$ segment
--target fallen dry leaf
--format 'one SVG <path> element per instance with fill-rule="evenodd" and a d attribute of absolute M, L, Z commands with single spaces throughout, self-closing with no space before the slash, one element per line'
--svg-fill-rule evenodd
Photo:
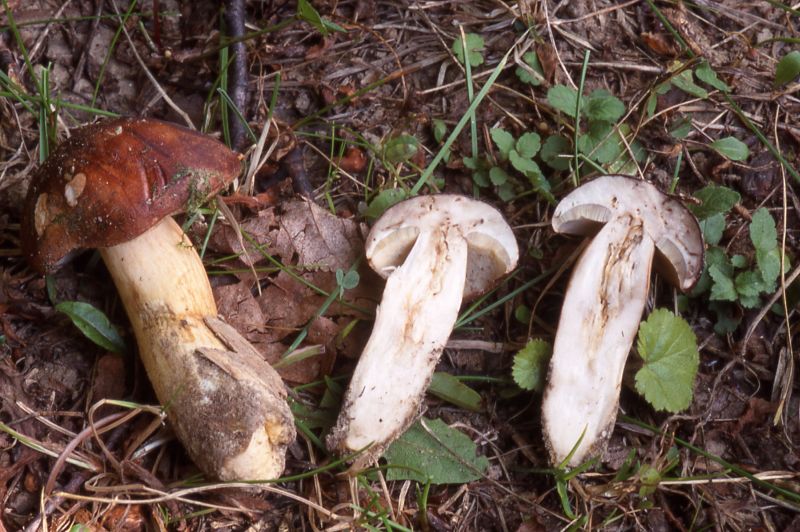
<path fill-rule="evenodd" d="M 354 173 L 361 172 L 366 167 L 367 159 L 363 151 L 356 147 L 349 147 L 344 156 L 337 158 L 335 164 L 344 171 Z"/>
<path fill-rule="evenodd" d="M 740 433 L 750 425 L 760 426 L 772 418 L 777 407 L 777 404 L 771 402 L 757 397 L 753 397 L 748 401 L 747 408 L 744 414 L 740 416 L 736 423 L 736 432 Z"/>
<path fill-rule="evenodd" d="M 102 523 L 107 530 L 115 530 L 125 532 L 132 532 L 146 529 L 147 525 L 145 518 L 143 514 L 141 505 L 117 505 L 112 507 L 109 511 L 103 513 L 102 519 Z"/>
<path fill-rule="evenodd" d="M 277 195 L 273 189 L 269 190 L 269 191 L 256 194 L 252 196 L 237 193 L 227 196 L 219 196 L 228 206 L 236 205 L 240 205 L 252 210 L 257 210 L 266 208 L 273 205 L 277 202 Z"/>
<path fill-rule="evenodd" d="M 254 297 L 248 284 L 243 281 L 229 285 L 214 287 L 213 291 L 219 314 L 225 317 L 227 322 L 233 326 L 238 332 L 247 338 L 251 332 L 263 332 L 265 328 L 265 319 L 260 307 Z"/>
<path fill-rule="evenodd" d="M 548 43 L 544 43 L 536 46 L 536 50 L 542 69 L 544 76 L 544 78 L 550 82 L 554 81 L 555 76 L 558 66 L 558 61 L 555 49 Z"/>
<path fill-rule="evenodd" d="M 112 353 L 107 353 L 100 357 L 97 361 L 91 386 L 90 402 L 95 403 L 104 399 L 120 399 L 124 397 L 126 393 L 126 373 L 125 360 L 123 356 Z M 95 419 L 99 419 L 113 412 L 115 408 L 109 405 L 104 405 L 97 410 L 94 415 Z"/>
<path fill-rule="evenodd" d="M 325 53 L 331 46 L 334 42 L 332 38 L 322 38 L 320 42 L 316 44 L 309 47 L 306 52 L 305 57 L 306 60 L 311 60 L 316 59 L 322 57 Z"/>
<path fill-rule="evenodd" d="M 660 55 L 671 57 L 676 57 L 679 53 L 681 51 L 669 34 L 663 33 L 643 32 L 640 36 L 645 45 L 652 51 Z"/>
<path fill-rule="evenodd" d="M 309 201 L 292 201 L 277 207 L 262 210 L 256 215 L 239 223 L 240 227 L 270 255 L 281 261 L 287 269 L 269 274 L 269 283 L 263 286 L 260 296 L 254 289 L 252 275 L 232 284 L 216 286 L 214 292 L 220 315 L 258 349 L 271 364 L 278 362 L 301 331 L 307 327 L 307 335 L 300 347 L 323 346 L 323 353 L 280 368 L 281 376 L 292 382 L 301 383 L 310 382 L 329 372 L 339 351 L 350 352 L 363 346 L 360 335 L 355 335 L 346 342 L 340 341 L 339 334 L 355 317 L 362 318 L 372 311 L 381 292 L 380 280 L 364 265 L 361 269 L 362 280 L 356 288 L 345 292 L 343 301 L 364 310 L 359 311 L 341 302 L 332 303 L 322 317 L 316 317 L 328 297 L 311 286 L 329 293 L 337 289 L 336 270 L 346 271 L 363 256 L 363 230 L 354 220 L 338 217 Z M 241 253 L 241 245 L 231 227 L 225 227 L 212 237 L 212 248 L 223 253 Z M 245 240 L 253 264 L 265 261 L 263 255 Z M 248 261 L 243 255 L 236 263 Z"/>
<path fill-rule="evenodd" d="M 296 261 L 292 263 L 303 270 L 319 270 L 333 272 L 337 269 L 347 269 L 363 256 L 363 233 L 359 225 L 352 220 L 341 219 L 309 201 L 294 201 L 285 206 L 279 220 L 281 230 L 278 235 L 277 246 L 282 259 L 286 261 L 296 254 Z"/>

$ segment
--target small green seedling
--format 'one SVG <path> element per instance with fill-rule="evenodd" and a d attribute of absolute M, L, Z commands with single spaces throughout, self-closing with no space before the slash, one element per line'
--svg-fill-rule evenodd
<path fill-rule="evenodd" d="M 719 79 L 716 73 L 707 61 L 704 60 L 693 70 L 685 64 L 677 61 L 670 66 L 670 72 L 675 72 L 670 79 L 657 85 L 650 94 L 645 107 L 648 116 L 653 116 L 656 109 L 658 96 L 667 93 L 670 87 L 674 87 L 696 98 L 707 99 L 710 95 L 707 89 L 695 82 L 695 77 L 701 82 L 724 93 L 728 93 L 731 89 L 726 83 Z"/>
<path fill-rule="evenodd" d="M 515 139 L 512 134 L 501 128 L 494 128 L 490 130 L 490 135 L 497 150 L 495 164 L 487 159 L 467 157 L 463 158 L 465 166 L 473 171 L 473 178 L 478 187 L 485 187 L 494 186 L 501 199 L 508 200 L 514 197 L 521 187 L 519 182 L 507 171 L 512 169 L 526 177 L 535 192 L 550 203 L 556 203 L 551 191 L 551 185 L 534 159 L 541 147 L 541 140 L 539 134 L 532 132 L 527 132 Z"/>
<path fill-rule="evenodd" d="M 117 353 L 124 353 L 126 349 L 124 342 L 116 328 L 102 311 L 88 303 L 76 301 L 64 301 L 55 305 L 56 310 L 67 315 L 84 336 L 102 348 Z"/>
<path fill-rule="evenodd" d="M 630 158 L 624 156 L 626 144 L 622 137 L 627 137 L 631 129 L 625 124 L 616 124 L 624 115 L 626 110 L 623 102 L 606 90 L 598 89 L 583 98 L 580 110 L 580 118 L 576 116 L 578 97 L 578 91 L 564 85 L 555 85 L 548 90 L 547 99 L 551 106 L 569 117 L 579 122 L 579 118 L 585 119 L 585 126 L 580 128 L 577 138 L 578 152 L 595 163 L 604 166 L 609 173 L 624 173 L 632 171 Z M 555 169 L 563 169 L 568 164 L 571 147 L 567 138 L 553 135 L 546 140 L 542 158 L 547 164 Z M 644 160 L 644 149 L 636 140 L 627 141 L 636 160 Z"/>
<path fill-rule="evenodd" d="M 382 159 L 390 165 L 395 165 L 408 162 L 416 155 L 419 150 L 419 141 L 413 136 L 406 133 L 390 138 L 384 143 L 382 151 Z"/>
<path fill-rule="evenodd" d="M 448 131 L 448 127 L 444 121 L 440 119 L 434 119 L 432 122 L 432 129 L 434 138 L 438 145 L 442 146 L 446 140 Z M 450 161 L 451 152 L 449 148 L 443 148 L 444 153 L 443 155 L 443 159 L 446 163 Z"/>
<path fill-rule="evenodd" d="M 453 42 L 451 48 L 456 58 L 460 63 L 465 64 L 465 51 L 470 66 L 475 67 L 483 64 L 484 60 L 482 53 L 485 47 L 484 39 L 480 35 L 472 33 L 465 34 L 465 39 L 463 43 L 461 38 L 456 38 Z"/>
<path fill-rule="evenodd" d="M 723 334 L 731 332 L 738 327 L 739 319 L 732 306 L 737 304 L 746 309 L 755 308 L 763 304 L 764 296 L 775 291 L 781 271 L 781 254 L 775 222 L 768 210 L 762 207 L 754 212 L 748 230 L 753 252 L 752 256 L 737 254 L 729 255 L 720 245 L 726 225 L 725 216 L 740 199 L 740 194 L 726 187 L 713 185 L 702 189 L 694 194 L 702 203 L 690 207 L 700 221 L 705 240 L 710 246 L 706 253 L 704 273 L 691 295 L 696 297 L 707 294 L 711 308 L 717 315 L 716 333 Z M 784 256 L 784 270 L 790 267 L 789 258 Z"/>
<path fill-rule="evenodd" d="M 517 67 L 515 71 L 516 76 L 524 83 L 534 86 L 540 86 L 544 79 L 543 70 L 536 53 L 531 51 L 524 54 L 522 57 L 525 67 L 521 66 Z"/>
<path fill-rule="evenodd" d="M 299 0 L 297 6 L 297 17 L 302 20 L 308 23 L 323 36 L 327 36 L 331 32 L 337 32 L 346 33 L 345 29 L 331 21 L 322 17 L 316 9 L 311 4 L 308 0 Z"/>
<path fill-rule="evenodd" d="M 733 161 L 744 161 L 748 159 L 750 154 L 748 146 L 737 138 L 730 136 L 713 141 L 709 146 L 716 151 L 725 157 Z"/>
<path fill-rule="evenodd" d="M 774 81 L 775 86 L 783 85 L 790 82 L 800 76 L 800 51 L 795 50 L 785 55 L 777 64 Z"/>

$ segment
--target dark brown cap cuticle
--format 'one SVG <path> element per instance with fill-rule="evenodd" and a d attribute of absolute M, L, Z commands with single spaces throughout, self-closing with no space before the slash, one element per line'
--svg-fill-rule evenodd
<path fill-rule="evenodd" d="M 27 195 L 22 224 L 22 247 L 32 267 L 43 273 L 53 271 L 70 252 L 79 248 L 108 247 L 130 240 L 142 233 L 166 216 L 195 207 L 231 182 L 241 171 L 240 157 L 215 139 L 180 126 L 152 119 L 121 118 L 102 122 L 79 129 L 56 149 L 33 176 Z"/>

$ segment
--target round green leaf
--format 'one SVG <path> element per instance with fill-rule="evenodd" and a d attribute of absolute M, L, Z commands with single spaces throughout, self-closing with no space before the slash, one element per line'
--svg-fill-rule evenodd
<path fill-rule="evenodd" d="M 774 82 L 776 86 L 787 83 L 795 79 L 800 73 L 800 51 L 792 51 L 783 57 L 777 64 Z"/>
<path fill-rule="evenodd" d="M 712 148 L 725 157 L 734 161 L 745 161 L 749 156 L 749 147 L 741 141 L 732 136 L 716 140 L 710 144 Z"/>
<path fill-rule="evenodd" d="M 552 353 L 552 348 L 549 343 L 539 339 L 528 341 L 525 347 L 515 355 L 512 373 L 514 380 L 521 389 L 530 390 L 540 391 L 543 386 L 548 362 Z"/>
<path fill-rule="evenodd" d="M 637 345 L 639 354 L 644 361 L 644 365 L 635 376 L 636 388 L 655 409 L 677 412 L 685 409 L 692 403 L 693 385 L 699 363 L 699 356 L 696 337 L 688 323 L 680 317 L 665 309 L 656 309 L 640 327 Z"/>
<path fill-rule="evenodd" d="M 462 38 L 456 38 L 452 44 L 452 50 L 457 59 L 460 63 L 465 64 L 464 52 L 465 50 L 471 67 L 480 66 L 484 61 L 481 52 L 485 46 L 484 40 L 479 34 L 469 33 L 464 36 L 466 40 L 462 43 Z"/>
<path fill-rule="evenodd" d="M 541 145 L 541 140 L 539 135 L 534 132 L 527 132 L 520 136 L 516 143 L 516 150 L 522 157 L 533 158 L 539 150 Z"/>
<path fill-rule="evenodd" d="M 493 185 L 498 186 L 505 184 L 509 178 L 508 174 L 502 168 L 498 167 L 492 167 L 489 172 L 489 177 Z"/>
<path fill-rule="evenodd" d="M 490 135 L 493 141 L 502 155 L 504 160 L 508 157 L 509 153 L 514 147 L 514 138 L 510 133 L 501 128 L 492 128 L 490 131 Z"/>
<path fill-rule="evenodd" d="M 399 189 L 390 189 L 382 190 L 370 203 L 363 213 L 364 216 L 368 218 L 378 218 L 387 209 L 393 205 L 405 199 L 407 195 L 406 190 L 397 188 Z"/>
<path fill-rule="evenodd" d="M 547 95 L 548 103 L 556 109 L 573 118 L 576 116 L 577 100 L 577 91 L 569 87 L 562 85 L 555 85 L 548 90 Z"/>

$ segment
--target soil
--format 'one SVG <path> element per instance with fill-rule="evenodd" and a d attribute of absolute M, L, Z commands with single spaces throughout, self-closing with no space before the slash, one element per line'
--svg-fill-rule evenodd
<path fill-rule="evenodd" d="M 797 382 L 794 373 L 797 318 L 798 197 L 795 192 L 800 149 L 798 78 L 775 85 L 777 61 L 798 47 L 800 20 L 796 6 L 774 2 L 659 2 L 341 1 L 245 1 L 4 0 L 0 16 L 0 492 L 0 530 L 306 530 L 382 529 L 535 531 L 571 528 L 622 530 L 800 530 Z M 47 278 L 29 269 L 21 251 L 20 226 L 24 194 L 43 154 L 77 128 L 110 114 L 159 118 L 203 130 L 242 151 L 252 174 L 222 200 L 230 212 L 219 218 L 212 207 L 182 222 L 203 255 L 221 315 L 275 364 L 302 330 L 306 336 L 298 347 L 322 354 L 279 369 L 307 426 L 289 450 L 284 482 L 251 486 L 215 484 L 200 477 L 163 418 L 138 357 L 128 320 L 98 253 L 85 250 Z M 647 308 L 678 309 L 697 337 L 701 357 L 691 406 L 677 415 L 656 411 L 634 390 L 632 361 L 623 385 L 618 420 L 602 457 L 588 469 L 568 473 L 551 467 L 541 434 L 541 393 L 521 390 L 510 377 L 515 355 L 532 337 L 552 342 L 578 239 L 555 234 L 548 225 L 555 204 L 530 180 L 503 161 L 490 130 L 564 137 L 571 155 L 576 121 L 553 105 L 547 90 L 559 86 L 606 91 L 623 102 L 627 113 L 618 121 L 641 156 L 619 167 L 696 206 L 695 193 L 710 185 L 726 186 L 740 195 L 726 215 L 719 245 L 727 255 L 757 260 L 747 227 L 758 208 L 767 208 L 777 224 L 778 241 L 788 260 L 787 281 L 752 304 L 683 296 L 655 275 Z M 412 481 L 385 481 L 384 468 L 354 478 L 319 444 L 335 410 L 329 391 L 345 384 L 368 335 L 383 283 L 361 260 L 371 205 L 382 189 L 411 189 L 451 132 L 470 108 L 469 78 L 478 93 L 502 61 L 506 62 L 475 114 L 475 135 L 468 123 L 422 191 L 478 195 L 505 213 L 521 247 L 520 269 L 483 302 L 496 301 L 543 273 L 541 280 L 456 332 L 437 369 L 467 379 L 482 398 L 476 413 L 429 395 L 424 416 L 442 419 L 469 436 L 490 465 L 477 481 L 424 487 Z M 108 316 L 129 348 L 122 355 L 90 341 L 55 304 L 66 301 L 85 301 Z M 228 60 L 224 9 L 243 2 L 245 63 Z M 466 71 L 451 47 L 462 31 L 483 37 L 482 61 Z M 573 188 L 573 173 L 536 157 L 556 201 Z M 747 146 L 747 157 L 736 161 L 711 148 L 711 142 L 733 135 Z M 474 171 L 474 151 L 507 176 L 481 187 Z M 358 286 L 331 300 L 326 295 L 339 288 L 336 272 L 355 265 L 361 276 Z M 234 98 L 256 140 L 270 123 L 260 149 L 246 132 L 217 89 L 222 85 Z M 666 83 L 689 70 L 704 94 Z M 583 180 L 613 168 L 609 161 L 580 166 Z M 726 89 L 700 78 L 706 62 Z M 532 52 L 538 63 L 533 85 L 524 79 Z"/>

